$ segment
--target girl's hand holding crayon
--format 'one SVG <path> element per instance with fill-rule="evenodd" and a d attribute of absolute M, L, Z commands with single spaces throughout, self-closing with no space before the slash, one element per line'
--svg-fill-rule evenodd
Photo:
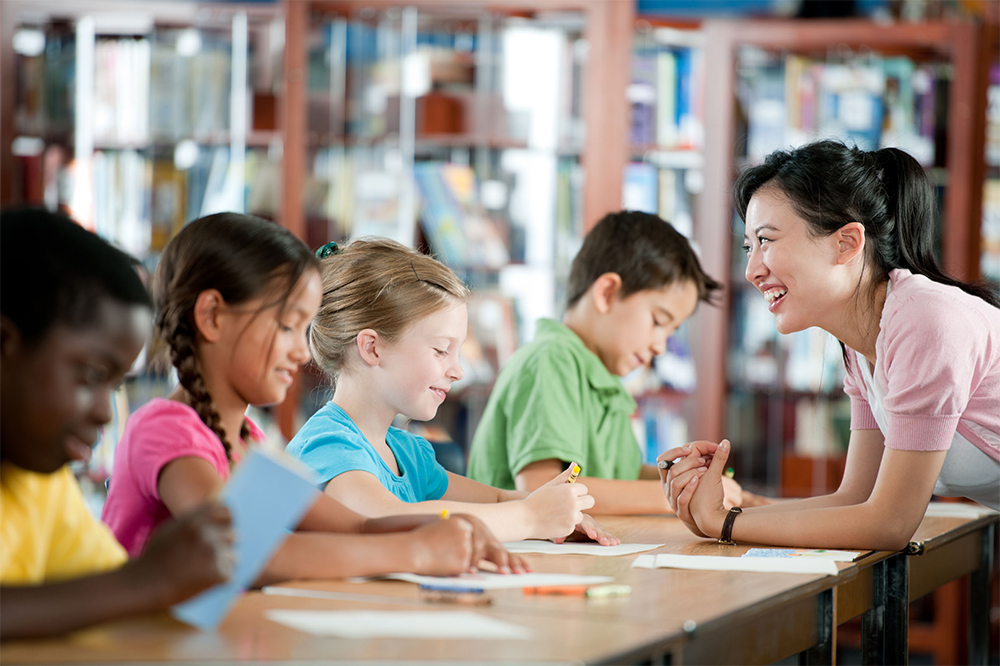
<path fill-rule="evenodd" d="M 163 606 L 169 606 L 228 579 L 232 573 L 235 561 L 233 550 L 234 537 L 230 510 L 223 505 L 215 504 L 204 506 L 165 524 L 154 534 L 142 555 L 127 566 L 133 567 L 141 581 L 159 580 Z"/>
<path fill-rule="evenodd" d="M 473 553 L 468 571 L 473 572 L 477 571 L 479 562 L 485 560 L 496 565 L 498 572 L 502 574 L 514 573 L 518 574 L 528 572 L 530 568 L 521 556 L 507 552 L 502 544 L 482 521 L 477 517 L 467 514 L 452 514 L 452 516 L 468 522 L 473 528 L 472 538 L 473 542 Z"/>
<path fill-rule="evenodd" d="M 528 509 L 529 520 L 534 520 L 533 538 L 567 537 L 584 519 L 583 511 L 592 507 L 595 501 L 588 493 L 586 486 L 580 482 L 568 483 L 573 470 L 572 463 L 567 469 L 523 499 Z"/>
<path fill-rule="evenodd" d="M 441 576 L 452 576 L 467 572 L 477 562 L 473 537 L 474 527 L 470 522 L 457 516 L 453 519 L 441 520 L 428 523 L 413 530 L 407 534 L 412 554 L 412 566 L 409 570 L 418 574 Z"/>
<path fill-rule="evenodd" d="M 413 550 L 413 572 L 426 575 L 447 576 L 476 571 L 481 560 L 493 562 L 502 573 L 522 573 L 529 570 L 520 557 L 507 552 L 496 538 L 479 519 L 463 514 L 450 514 L 448 518 L 426 524 L 409 533 Z"/>

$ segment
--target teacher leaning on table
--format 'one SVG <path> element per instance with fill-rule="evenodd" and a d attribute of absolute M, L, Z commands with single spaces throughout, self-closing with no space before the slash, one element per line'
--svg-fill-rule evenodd
<path fill-rule="evenodd" d="M 724 509 L 721 478 L 730 450 L 729 443 L 700 442 L 663 453 L 660 474 L 667 500 L 691 531 L 700 536 L 787 546 L 896 550 L 904 547 L 919 525 L 932 494 L 965 497 L 1000 510 L 1000 304 L 996 294 L 983 286 L 962 283 L 943 274 L 933 254 L 935 197 L 922 168 L 910 155 L 892 148 L 868 152 L 827 140 L 793 150 L 771 153 L 762 164 L 743 171 L 735 186 L 736 205 L 745 223 L 746 278 L 760 291 L 783 334 L 819 326 L 842 342 L 846 367 L 845 390 L 851 401 L 851 434 L 843 482 L 833 494 L 740 511 Z M 715 454 L 707 466 L 698 460 L 706 452 Z"/>

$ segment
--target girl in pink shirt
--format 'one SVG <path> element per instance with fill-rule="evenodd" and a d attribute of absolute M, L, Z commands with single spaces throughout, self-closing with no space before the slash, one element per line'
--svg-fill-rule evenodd
<path fill-rule="evenodd" d="M 843 482 L 833 494 L 750 509 L 738 515 L 723 508 L 720 476 L 729 453 L 729 443 L 702 443 L 664 453 L 662 461 L 686 458 L 660 472 L 668 500 L 692 531 L 703 536 L 727 536 L 735 540 L 779 545 L 897 550 L 904 547 L 920 524 L 932 494 L 966 496 L 994 509 L 1000 508 L 1000 304 L 996 295 L 983 286 L 962 283 L 944 274 L 933 256 L 934 195 L 921 166 L 907 154 L 891 147 L 869 153 L 828 140 L 786 152 L 777 151 L 741 175 L 735 187 L 737 205 L 746 225 L 747 279 L 762 292 L 782 334 L 819 326 L 841 340 L 848 373 L 844 384 L 852 405 L 852 430 Z M 707 467 L 697 458 L 710 450 L 715 455 Z"/>
<path fill-rule="evenodd" d="M 154 527 L 171 515 L 183 514 L 217 493 L 247 449 L 262 438 L 259 429 L 244 416 L 249 404 L 262 405 L 282 403 L 299 367 L 311 359 L 305 334 L 323 298 L 317 260 L 302 242 L 277 224 L 251 216 L 223 213 L 190 222 L 166 247 L 152 279 L 157 333 L 180 380 L 169 399 L 152 400 L 131 417 L 116 452 L 108 497 L 102 517 L 132 556 L 141 554 Z M 284 543 L 260 577 L 265 581 L 295 578 L 331 578 L 405 571 L 447 575 L 474 569 L 482 556 L 495 562 L 503 570 L 523 570 L 522 560 L 509 555 L 478 520 L 464 516 L 444 522 L 434 515 L 366 519 L 323 494 L 295 531 Z M 362 532 L 395 532 L 381 535 L 342 534 Z"/>

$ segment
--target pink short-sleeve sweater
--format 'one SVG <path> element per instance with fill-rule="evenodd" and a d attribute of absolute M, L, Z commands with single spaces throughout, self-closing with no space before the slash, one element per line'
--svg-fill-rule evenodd
<path fill-rule="evenodd" d="M 884 406 L 888 422 L 884 446 L 895 449 L 936 451 L 949 449 L 956 432 L 992 458 L 1000 460 L 1000 310 L 957 288 L 940 284 L 906 270 L 898 269 L 890 272 L 891 289 L 883 308 L 876 345 L 875 381 L 886 388 Z M 851 429 L 880 429 L 870 408 L 867 388 L 856 360 L 859 356 L 851 352 L 844 389 L 851 398 Z"/>
<path fill-rule="evenodd" d="M 230 476 L 230 467 L 222 443 L 212 430 L 205 425 L 194 409 L 187 405 L 173 400 L 155 398 L 130 416 L 121 440 L 116 448 L 108 495 L 101 517 L 132 558 L 141 554 L 156 527 L 172 516 L 158 494 L 158 477 L 166 464 L 181 457 L 199 457 L 210 462 L 224 482 Z M 263 437 L 261 430 L 248 419 L 251 441 L 260 441 Z"/>

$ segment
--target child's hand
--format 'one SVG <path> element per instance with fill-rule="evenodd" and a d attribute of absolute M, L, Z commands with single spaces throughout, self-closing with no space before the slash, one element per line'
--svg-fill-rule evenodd
<path fill-rule="evenodd" d="M 584 518 L 575 528 L 575 534 L 585 536 L 591 540 L 606 546 L 618 545 L 621 543 L 619 539 L 606 530 L 595 520 L 590 515 L 584 514 Z M 551 539 L 556 543 L 563 543 L 568 539 L 564 537 Z"/>
<path fill-rule="evenodd" d="M 138 568 L 144 569 L 145 579 L 162 581 L 163 606 L 169 606 L 190 597 L 206 588 L 224 581 L 231 576 L 234 564 L 232 520 L 229 509 L 223 505 L 215 504 L 202 507 L 166 523 L 153 535 L 142 556 L 133 563 Z"/>
<path fill-rule="evenodd" d="M 743 490 L 739 483 L 727 476 L 722 476 L 722 484 L 724 492 L 724 504 L 726 509 L 736 506 L 743 507 L 745 498 L 751 493 L 744 494 Z"/>
<path fill-rule="evenodd" d="M 565 537 L 574 531 L 576 525 L 582 522 L 584 518 L 583 511 L 592 507 L 595 501 L 587 492 L 586 486 L 580 482 L 567 483 L 574 465 L 572 463 L 566 470 L 533 492 L 524 500 L 530 517 L 534 518 L 535 524 L 532 536 L 538 538 Z"/>
<path fill-rule="evenodd" d="M 457 575 L 470 571 L 478 561 L 473 538 L 474 525 L 463 517 L 456 517 L 452 519 L 435 521 L 419 527 L 405 534 L 410 538 L 413 555 L 413 572 L 426 575 L 443 576 Z"/>
<path fill-rule="evenodd" d="M 529 572 L 530 568 L 520 556 L 508 552 L 502 544 L 480 519 L 468 514 L 453 514 L 454 517 L 460 518 L 470 523 L 473 528 L 472 540 L 473 544 L 473 554 L 471 558 L 470 572 L 475 572 L 481 559 L 495 564 L 499 573 L 504 574 Z"/>

